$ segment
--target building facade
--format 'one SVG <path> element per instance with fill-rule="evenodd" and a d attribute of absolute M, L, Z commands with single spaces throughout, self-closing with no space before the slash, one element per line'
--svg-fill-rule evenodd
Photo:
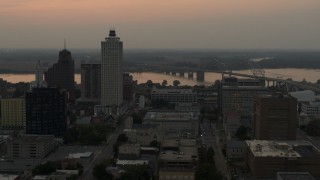
<path fill-rule="evenodd" d="M 123 99 L 128 102 L 131 102 L 132 101 L 134 96 L 134 92 L 133 90 L 134 86 L 136 83 L 133 79 L 132 75 L 131 75 L 128 73 L 123 73 Z"/>
<path fill-rule="evenodd" d="M 5 98 L 7 99 L 2 99 L 0 100 L 1 102 L 1 123 L 0 121 L 1 128 L 5 129 L 16 130 L 25 128 L 25 99 L 21 98 Z"/>
<path fill-rule="evenodd" d="M 7 143 L 7 155 L 9 158 L 38 159 L 46 157 L 54 148 L 55 147 L 55 143 L 54 136 L 46 135 L 27 135 L 11 140 L 10 139 Z"/>
<path fill-rule="evenodd" d="M 320 153 L 319 149 L 307 141 L 277 141 L 255 140 L 246 141 L 247 147 L 247 152 L 246 161 L 248 165 L 250 171 L 254 178 L 272 178 L 276 180 L 277 172 L 308 172 L 316 178 L 320 178 Z"/>
<path fill-rule="evenodd" d="M 100 101 L 101 97 L 101 64 L 81 64 L 81 99 L 83 100 L 87 100 Z"/>
<path fill-rule="evenodd" d="M 26 92 L 25 96 L 26 106 L 26 134 L 42 134 L 48 135 L 63 136 L 66 130 L 67 122 L 67 118 L 66 114 L 67 110 L 67 92 L 58 88 L 34 88 L 31 92 Z"/>
<path fill-rule="evenodd" d="M 151 100 L 154 101 L 166 101 L 170 103 L 177 103 L 184 102 L 193 103 L 197 102 L 197 93 L 193 92 L 193 90 L 191 89 L 153 89 L 151 93 Z"/>
<path fill-rule="evenodd" d="M 114 106 L 121 107 L 123 100 L 123 75 L 122 71 L 123 51 L 123 43 L 120 39 L 116 34 L 115 30 L 110 30 L 109 37 L 104 38 L 106 40 L 101 42 L 101 52 L 102 56 L 101 73 L 101 106 Z"/>
<path fill-rule="evenodd" d="M 74 99 L 75 78 L 74 77 L 74 61 L 72 57 L 71 52 L 66 49 L 63 49 L 63 50 L 59 52 L 59 59 L 57 63 L 56 63 L 45 72 L 45 81 L 47 82 L 47 86 L 50 87 L 54 87 L 64 89 L 68 91 L 70 95 L 70 99 Z"/>
<path fill-rule="evenodd" d="M 297 99 L 289 95 L 281 94 L 271 94 L 269 95 L 264 95 L 256 96 L 255 101 L 255 123 L 254 121 L 255 126 L 254 133 L 255 139 L 264 140 L 296 140 L 296 129 L 298 121 L 297 118 Z"/>

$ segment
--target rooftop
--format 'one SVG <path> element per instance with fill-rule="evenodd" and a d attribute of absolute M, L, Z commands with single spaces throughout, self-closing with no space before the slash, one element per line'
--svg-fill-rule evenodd
<path fill-rule="evenodd" d="M 47 141 L 54 140 L 54 136 L 52 135 L 24 135 L 26 136 L 22 136 L 19 138 L 11 140 L 14 142 L 28 142 L 26 143 L 35 142 L 42 142 Z"/>
<path fill-rule="evenodd" d="M 93 152 L 86 152 L 82 153 L 70 153 L 67 158 L 73 158 L 77 159 L 84 158 L 88 158 L 92 156 L 93 154 Z"/>
<path fill-rule="evenodd" d="M 197 117 L 194 117 L 194 113 L 186 112 L 149 112 L 145 115 L 144 120 L 145 121 L 147 120 L 152 121 L 184 121 L 193 119 L 197 119 Z"/>
<path fill-rule="evenodd" d="M 198 160 L 198 156 L 197 147 L 179 147 L 179 149 L 178 151 L 172 150 L 162 151 L 159 155 L 159 160 L 172 161 L 187 161 Z"/>
<path fill-rule="evenodd" d="M 150 163 L 146 160 L 120 160 L 118 158 L 116 164 L 119 165 L 147 165 Z"/>
<path fill-rule="evenodd" d="M 255 156 L 258 157 L 298 157 L 296 158 L 303 157 L 308 157 L 312 156 L 316 154 L 320 154 L 320 151 L 309 142 L 307 141 L 277 141 L 257 140 L 249 140 L 245 142 Z"/>
<path fill-rule="evenodd" d="M 279 180 L 315 180 L 315 179 L 310 173 L 306 172 L 278 172 L 277 174 L 281 179 Z"/>
<path fill-rule="evenodd" d="M 197 145 L 197 144 L 196 140 L 190 139 L 166 139 L 161 142 L 161 147 L 189 147 L 196 147 Z"/>

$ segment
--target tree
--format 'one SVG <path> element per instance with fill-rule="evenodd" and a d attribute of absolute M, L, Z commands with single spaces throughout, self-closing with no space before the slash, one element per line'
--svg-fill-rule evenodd
<path fill-rule="evenodd" d="M 125 172 L 124 174 L 123 172 L 121 179 L 124 180 L 149 180 L 150 178 L 149 172 L 148 170 L 148 166 L 146 165 L 136 165 L 132 166 L 127 166 L 124 168 Z"/>
<path fill-rule="evenodd" d="M 142 122 L 142 117 L 137 113 L 133 113 L 132 116 L 134 125 L 135 124 L 141 124 Z"/>
<path fill-rule="evenodd" d="M 78 140 L 79 135 L 79 131 L 74 127 L 69 129 L 68 129 L 64 135 L 63 138 L 65 144 L 67 144 L 72 143 Z"/>
<path fill-rule="evenodd" d="M 108 160 L 104 161 L 96 165 L 95 166 L 92 173 L 95 178 L 99 180 L 112 180 L 113 178 L 113 176 L 106 171 L 106 167 L 110 165 L 111 165 L 112 161 L 113 160 Z"/>
<path fill-rule="evenodd" d="M 167 84 L 167 80 L 163 80 L 162 85 L 163 87 L 167 86 L 168 82 Z"/>
<path fill-rule="evenodd" d="M 213 148 L 210 146 L 207 151 L 207 159 L 209 163 L 213 163 L 214 165 L 214 156 L 215 154 Z"/>
<path fill-rule="evenodd" d="M 237 130 L 235 134 L 235 135 L 238 139 L 242 141 L 250 139 L 247 135 L 247 128 L 243 126 L 240 126 Z"/>
<path fill-rule="evenodd" d="M 56 163 L 49 161 L 47 163 L 43 164 L 41 164 L 37 166 L 32 170 L 32 174 L 35 175 L 47 175 L 51 174 L 51 173 L 56 171 L 57 167 L 56 169 Z"/>
<path fill-rule="evenodd" d="M 126 134 L 123 133 L 119 135 L 117 139 L 117 142 L 122 143 L 129 141 L 128 140 L 128 136 L 127 138 Z"/>
<path fill-rule="evenodd" d="M 149 79 L 146 83 L 146 84 L 148 88 L 152 88 L 153 86 L 153 82 L 150 80 Z"/>
<path fill-rule="evenodd" d="M 154 140 L 151 142 L 150 141 L 150 146 L 153 147 L 154 147 L 158 148 L 160 145 L 160 143 L 158 141 Z"/>
<path fill-rule="evenodd" d="M 195 179 L 198 180 L 222 180 L 222 175 L 217 170 L 213 163 L 202 163 L 196 170 L 195 175 Z"/>
<path fill-rule="evenodd" d="M 180 85 L 180 81 L 178 80 L 174 80 L 173 83 L 174 86 L 179 86 Z"/>

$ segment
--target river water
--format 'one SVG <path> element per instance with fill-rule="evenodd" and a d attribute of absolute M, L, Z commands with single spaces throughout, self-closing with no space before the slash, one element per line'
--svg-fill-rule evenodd
<path fill-rule="evenodd" d="M 167 80 L 168 85 L 172 85 L 174 80 L 179 80 L 182 85 L 212 85 L 215 80 L 221 80 L 221 74 L 217 73 L 207 72 L 205 74 L 205 82 L 198 82 L 195 80 L 196 76 L 195 73 L 193 79 L 186 78 L 187 74 L 183 75 L 186 77 L 175 76 L 158 73 L 150 72 L 142 72 L 140 73 L 136 72 L 131 74 L 133 79 L 138 81 L 138 83 L 144 83 L 151 79 L 155 83 L 162 83 L 163 80 Z M 285 79 L 290 78 L 297 81 L 301 81 L 304 79 L 309 82 L 316 82 L 320 77 L 320 69 L 297 69 L 289 68 L 287 69 L 265 69 L 265 76 L 267 77 L 280 78 Z M 34 74 L 0 74 L 0 77 L 9 82 L 15 83 L 20 82 L 30 82 L 35 80 Z M 240 71 L 232 71 L 245 74 L 252 74 L 250 70 L 244 70 Z M 80 74 L 76 74 L 75 79 L 79 85 L 81 81 L 81 78 Z"/>

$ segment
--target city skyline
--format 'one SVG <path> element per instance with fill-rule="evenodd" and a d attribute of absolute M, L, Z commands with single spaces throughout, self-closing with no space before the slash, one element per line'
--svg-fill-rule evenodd
<path fill-rule="evenodd" d="M 14 1 L 4 0 L 0 5 L 0 19 L 2 23 L 0 37 L 2 41 L 0 48 L 60 48 L 64 38 L 68 39 L 68 45 L 71 49 L 78 48 L 91 48 L 98 49 L 100 40 L 109 29 L 109 27 L 115 27 L 126 43 L 126 49 L 172 49 L 176 48 L 201 49 L 320 49 L 320 38 L 318 34 L 320 27 L 318 22 L 320 2 L 313 0 L 300 1 L 296 0 L 285 0 L 281 1 L 271 0 L 263 0 L 259 1 L 249 0 L 236 1 L 204 0 L 196 1 L 192 0 L 158 1 L 139 0 L 132 2 L 123 0 L 113 1 L 94 0 L 66 1 L 59 0 L 51 1 L 45 0 L 41 1 L 37 0 Z"/>

